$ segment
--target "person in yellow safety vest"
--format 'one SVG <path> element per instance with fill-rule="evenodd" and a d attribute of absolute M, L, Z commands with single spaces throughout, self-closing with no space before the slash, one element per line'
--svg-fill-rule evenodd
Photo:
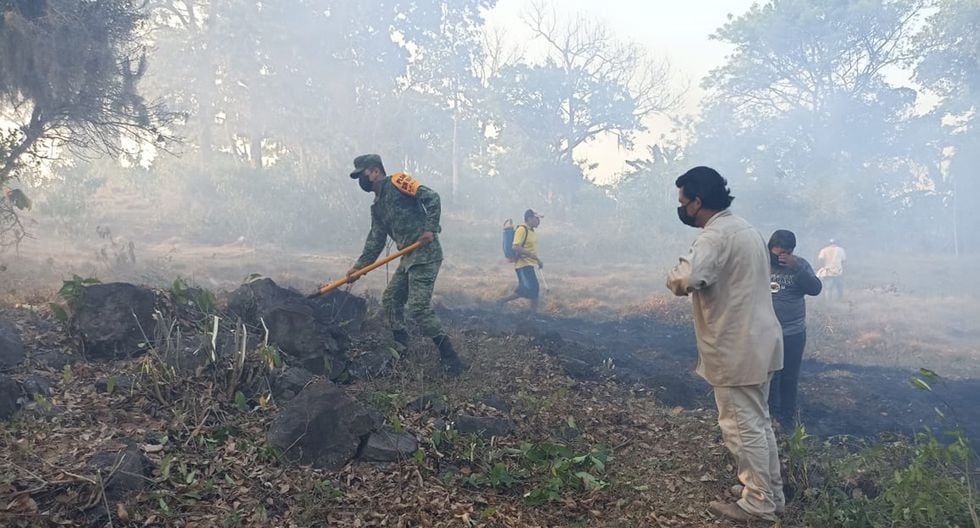
<path fill-rule="evenodd" d="M 498 302 L 498 307 L 503 307 L 506 303 L 519 298 L 526 298 L 531 302 L 531 312 L 538 310 L 540 288 L 535 268 L 543 268 L 543 263 L 538 254 L 538 237 L 535 229 L 540 226 L 540 222 L 543 217 L 530 208 L 524 212 L 525 223 L 517 226 L 514 232 L 513 251 L 516 256 L 515 269 L 518 280 L 518 285 L 514 292 Z"/>

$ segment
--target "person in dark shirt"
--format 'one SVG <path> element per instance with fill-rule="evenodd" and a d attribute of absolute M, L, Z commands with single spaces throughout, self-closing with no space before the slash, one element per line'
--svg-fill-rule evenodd
<path fill-rule="evenodd" d="M 769 399 L 770 415 L 785 428 L 791 428 L 796 413 L 799 378 L 803 353 L 806 341 L 806 318 L 805 295 L 816 296 L 822 291 L 822 284 L 809 263 L 804 259 L 793 254 L 796 244 L 795 234 L 787 230 L 777 230 L 772 235 L 768 243 L 771 267 L 771 289 L 774 310 L 783 330 L 784 353 L 783 370 L 775 372 L 770 386 Z"/>

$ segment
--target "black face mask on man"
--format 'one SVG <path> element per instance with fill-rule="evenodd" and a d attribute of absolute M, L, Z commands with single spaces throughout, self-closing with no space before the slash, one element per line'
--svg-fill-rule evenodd
<path fill-rule="evenodd" d="M 771 267 L 776 268 L 780 266 L 779 255 L 770 252 Z"/>
<path fill-rule="evenodd" d="M 696 222 L 696 215 L 690 215 L 687 211 L 687 205 L 682 205 L 677 208 L 678 216 L 681 222 L 691 227 L 697 227 Z M 690 204 L 690 202 L 687 203 Z"/>
<path fill-rule="evenodd" d="M 373 184 L 369 178 L 366 174 L 362 173 L 358 178 L 358 182 L 361 189 L 366 192 L 373 192 Z"/>

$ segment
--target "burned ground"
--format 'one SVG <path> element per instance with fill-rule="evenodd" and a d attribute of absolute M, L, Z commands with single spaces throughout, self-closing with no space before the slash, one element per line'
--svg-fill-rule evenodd
<path fill-rule="evenodd" d="M 266 432 L 284 404 L 278 397 L 301 391 L 310 373 L 291 363 L 277 369 L 273 398 L 261 407 L 262 394 L 246 394 L 241 404 L 225 391 L 213 391 L 214 374 L 192 372 L 164 395 L 171 403 L 164 405 L 146 382 L 150 362 L 140 358 L 101 363 L 78 362 L 78 349 L 47 304 L 61 301 L 52 287 L 73 274 L 169 285 L 176 267 L 209 286 L 234 290 L 244 268 L 265 271 L 302 291 L 312 291 L 326 267 L 342 273 L 346 261 L 229 247 L 204 257 L 184 253 L 146 269 L 101 270 L 42 260 L 5 272 L 9 281 L 0 318 L 15 322 L 29 357 L 27 367 L 8 372 L 30 396 L 14 421 L 1 425 L 3 523 L 33 526 L 63 522 L 80 526 L 124 525 L 123 517 L 147 526 L 457 526 L 467 521 L 476 526 L 722 526 L 705 512 L 706 501 L 724 498 L 734 480 L 732 463 L 717 431 L 710 388 L 692 373 L 696 358 L 689 303 L 648 296 L 660 286 L 657 273 L 635 267 L 597 280 L 595 274 L 552 271 L 543 314 L 529 317 L 516 306 L 501 312 L 487 308 L 509 289 L 512 271 L 496 265 L 447 265 L 437 296 L 441 316 L 470 368 L 458 381 L 440 376 L 431 342 L 416 339 L 412 351 L 391 362 L 387 332 L 376 304 L 385 274 L 359 281 L 357 292 L 367 299 L 367 318 L 348 346 L 357 375 L 343 387 L 347 394 L 384 415 L 384 427 L 414 436 L 421 452 L 392 463 L 355 462 L 335 471 L 287 464 L 266 444 Z M 945 377 L 933 387 L 976 439 L 976 369 L 967 297 L 926 300 L 905 294 L 853 292 L 851 307 L 837 311 L 814 309 L 802 387 L 803 418 L 811 435 L 848 434 L 871 438 L 876 445 L 896 443 L 891 431 L 912 432 L 929 423 L 941 429 L 934 407 L 946 408 L 928 394 L 913 390 L 908 380 L 918 366 L 935 368 Z M 603 470 L 587 469 L 605 487 L 581 490 L 564 481 L 557 500 L 531 505 L 528 497 L 549 487 L 548 468 L 534 464 L 525 448 L 547 451 L 554 444 L 569 449 L 550 464 L 596 453 L 610 453 Z M 104 501 L 98 477 L 113 469 L 92 465 L 112 454 L 132 452 L 133 441 L 142 454 L 145 486 L 118 502 Z M 446 426 L 461 417 L 479 433 L 490 424 L 513 435 L 486 439 L 475 433 L 446 437 Z M 782 526 L 801 526 L 804 514 L 794 501 Z M 263 373 L 262 359 L 248 355 L 249 367 Z M 886 304 L 888 311 L 866 309 Z"/>
<path fill-rule="evenodd" d="M 494 335 L 520 334 L 534 337 L 545 352 L 553 356 L 587 363 L 594 370 L 612 369 L 619 380 L 640 384 L 653 390 L 658 401 L 688 408 L 713 408 L 710 386 L 692 373 L 697 360 L 693 329 L 689 324 L 663 321 L 654 316 L 636 316 L 604 321 L 539 314 L 531 316 L 518 312 L 500 312 L 492 310 L 446 310 L 441 316 L 465 329 L 485 331 Z M 845 435 L 873 438 L 883 433 L 911 434 L 925 427 L 941 430 L 949 428 L 954 417 L 972 439 L 980 439 L 980 407 L 975 403 L 980 390 L 980 379 L 946 379 L 936 385 L 934 394 L 917 390 L 909 381 L 921 375 L 915 370 L 825 362 L 815 359 L 806 359 L 802 368 L 800 414 L 809 432 L 822 437 Z M 945 419 L 936 412 L 937 406 L 946 415 L 951 407 L 955 415 Z"/>

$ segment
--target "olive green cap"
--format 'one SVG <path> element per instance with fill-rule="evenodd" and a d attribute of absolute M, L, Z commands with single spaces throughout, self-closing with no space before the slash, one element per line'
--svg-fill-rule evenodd
<path fill-rule="evenodd" d="M 376 154 L 364 154 L 356 157 L 353 161 L 355 171 L 350 173 L 350 179 L 357 179 L 365 169 L 376 166 L 383 166 L 381 157 Z"/>

